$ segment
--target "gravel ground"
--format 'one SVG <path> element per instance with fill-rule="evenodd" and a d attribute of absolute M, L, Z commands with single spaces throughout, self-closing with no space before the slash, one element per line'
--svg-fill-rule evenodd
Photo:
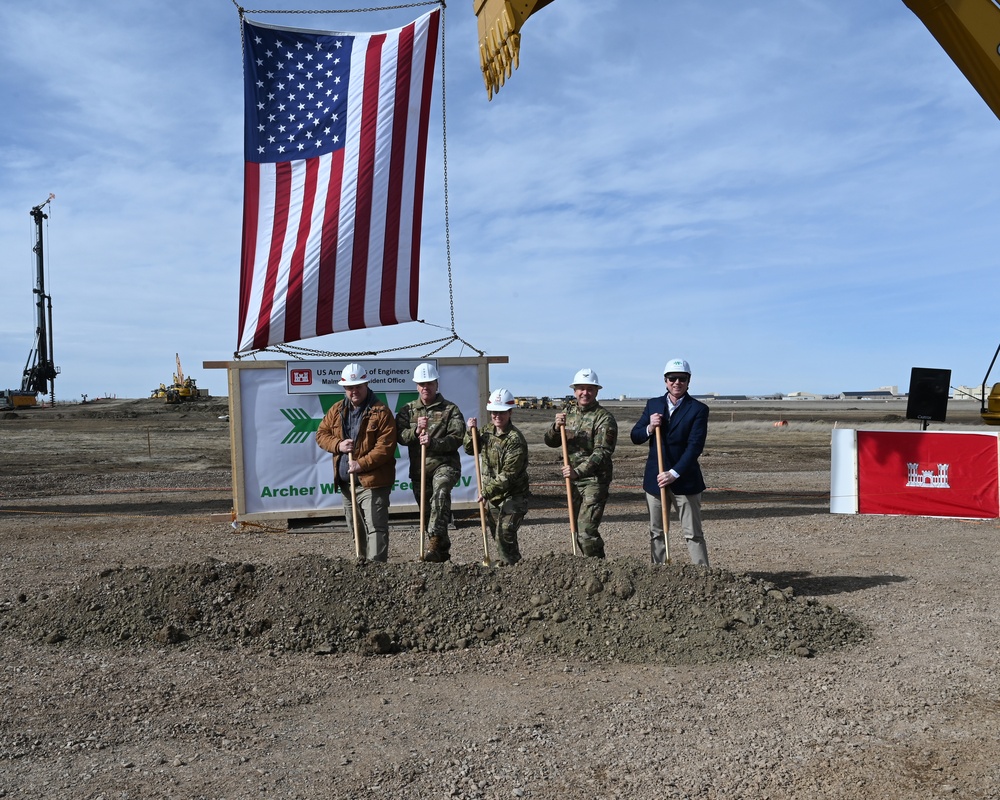
<path fill-rule="evenodd" d="M 4 579 L 0 592 L 0 797 L 107 798 L 399 797 L 851 798 L 1000 798 L 1000 705 L 996 522 L 829 515 L 829 438 L 832 425 L 903 425 L 876 409 L 780 410 L 789 426 L 774 428 L 768 410 L 714 410 L 704 467 L 711 487 L 704 500 L 713 570 L 691 568 L 677 538 L 674 565 L 646 565 L 645 509 L 637 488 L 643 451 L 623 444 L 604 528 L 610 558 L 603 563 L 571 556 L 556 451 L 532 448 L 533 506 L 521 534 L 525 562 L 511 568 L 483 568 L 478 517 L 459 519 L 451 565 L 415 564 L 416 534 L 412 520 L 395 520 L 388 565 L 356 565 L 345 529 L 298 533 L 230 524 L 228 432 L 221 403 L 175 408 L 139 401 L 6 415 L 0 421 L 0 543 Z M 526 413 L 515 420 L 535 443 L 547 417 Z M 623 428 L 639 410 L 615 408 Z"/>

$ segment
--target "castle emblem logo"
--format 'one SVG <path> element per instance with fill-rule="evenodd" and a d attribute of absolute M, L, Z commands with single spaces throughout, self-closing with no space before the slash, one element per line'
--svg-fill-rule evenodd
<path fill-rule="evenodd" d="M 948 480 L 949 464 L 937 464 L 937 471 L 926 469 L 921 469 L 920 463 L 907 463 L 908 473 L 907 487 L 936 488 L 946 489 L 951 488 Z"/>

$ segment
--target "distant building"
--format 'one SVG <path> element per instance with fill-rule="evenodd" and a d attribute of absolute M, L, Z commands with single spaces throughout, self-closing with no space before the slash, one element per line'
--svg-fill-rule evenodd
<path fill-rule="evenodd" d="M 982 399 L 984 386 L 981 385 L 977 386 L 960 386 L 954 387 L 954 393 L 952 399 L 957 400 L 972 400 L 979 401 Z M 987 388 L 986 394 L 989 395 L 989 388 Z"/>
<path fill-rule="evenodd" d="M 898 396 L 887 390 L 871 390 L 869 391 L 849 391 L 840 393 L 838 397 L 842 400 L 858 400 L 891 399 Z"/>
<path fill-rule="evenodd" d="M 710 393 L 708 394 L 693 394 L 692 396 L 699 400 L 707 402 L 716 401 L 744 401 L 750 398 L 746 395 L 721 395 L 717 393 Z"/>

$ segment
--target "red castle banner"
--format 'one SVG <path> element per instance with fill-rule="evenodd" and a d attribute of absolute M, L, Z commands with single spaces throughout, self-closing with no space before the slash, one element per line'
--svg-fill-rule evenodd
<path fill-rule="evenodd" d="M 998 439 L 996 434 L 914 432 L 857 431 L 857 468 L 858 512 L 864 514 L 908 515 L 975 518 L 1000 518 L 1000 482 L 998 478 Z"/>

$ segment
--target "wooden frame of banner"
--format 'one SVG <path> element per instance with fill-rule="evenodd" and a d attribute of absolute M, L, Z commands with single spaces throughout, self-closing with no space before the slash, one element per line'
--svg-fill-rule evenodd
<path fill-rule="evenodd" d="M 244 451 L 244 427 L 255 422 L 244 414 L 245 403 L 241 387 L 241 373 L 245 370 L 279 370 L 284 373 L 288 364 L 284 360 L 248 361 L 205 361 L 202 365 L 204 369 L 226 369 L 227 373 L 230 449 L 232 476 L 233 514 L 236 522 L 278 523 L 291 519 L 334 519 L 340 523 L 343 508 L 315 508 L 305 507 L 275 511 L 249 511 L 247 505 L 245 462 L 247 455 Z M 436 361 L 439 368 L 453 366 L 476 366 L 475 391 L 477 399 L 475 413 L 470 409 L 463 409 L 463 418 L 481 415 L 489 394 L 489 365 L 510 363 L 507 356 L 484 356 L 480 357 L 458 357 L 425 359 L 417 358 L 396 359 L 417 362 L 428 360 Z M 419 511 L 417 503 L 409 492 L 407 503 L 394 499 L 390 507 L 390 515 L 416 515 Z M 453 509 L 459 511 L 474 510 L 479 506 L 475 501 L 453 501 Z M 442 394 L 450 399 L 447 386 L 442 386 Z M 406 381 L 406 389 L 410 389 L 413 383 Z M 373 361 L 386 359 L 367 359 Z"/>

